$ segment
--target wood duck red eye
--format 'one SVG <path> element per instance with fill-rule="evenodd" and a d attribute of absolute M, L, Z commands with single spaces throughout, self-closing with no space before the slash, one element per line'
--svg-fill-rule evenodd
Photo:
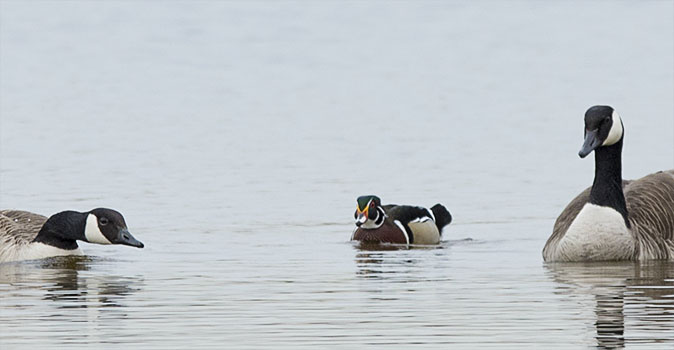
<path fill-rule="evenodd" d="M 375 204 L 373 201 L 370 205 L 370 207 L 374 207 L 375 205 Z"/>

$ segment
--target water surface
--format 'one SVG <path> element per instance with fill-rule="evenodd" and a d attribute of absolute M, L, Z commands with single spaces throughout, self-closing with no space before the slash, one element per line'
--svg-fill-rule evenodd
<path fill-rule="evenodd" d="M 592 182 L 593 161 L 576 157 L 582 141 L 582 114 L 592 104 L 613 104 L 623 116 L 626 132 L 623 166 L 626 179 L 674 167 L 674 2 L 612 2 L 352 2 L 30 2 L 0 1 L 0 207 L 24 209 L 47 215 L 66 209 L 114 208 L 124 213 L 131 232 L 146 245 L 144 250 L 81 244 L 86 256 L 0 265 L 0 347 L 5 350 L 53 346 L 73 348 L 298 348 L 491 348 L 495 349 L 666 348 L 674 346 L 674 266 L 667 262 L 592 264 L 544 264 L 540 255 L 555 218 L 570 199 Z M 430 249 L 362 250 L 348 242 L 357 195 L 376 193 L 386 202 L 423 205 L 445 204 L 455 217 L 440 246 Z"/>

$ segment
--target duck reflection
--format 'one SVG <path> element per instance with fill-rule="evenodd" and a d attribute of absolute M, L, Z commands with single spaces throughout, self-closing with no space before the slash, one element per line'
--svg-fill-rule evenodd
<path fill-rule="evenodd" d="M 671 331 L 674 327 L 674 296 L 672 291 L 674 287 L 674 263 L 665 261 L 651 261 L 638 263 L 629 262 L 572 264 L 550 264 L 546 266 L 552 278 L 558 283 L 557 293 L 562 295 L 576 297 L 590 294 L 594 300 L 595 323 L 597 347 L 601 349 L 623 349 L 627 343 L 674 343 L 674 335 Z"/>
<path fill-rule="evenodd" d="M 16 292 L 31 292 L 39 288 L 44 294 L 42 299 L 55 302 L 56 309 L 81 308 L 95 308 L 118 307 L 122 306 L 125 297 L 139 290 L 142 283 L 140 279 L 104 274 L 94 274 L 88 273 L 92 266 L 102 263 L 102 260 L 86 256 L 68 256 L 64 257 L 56 257 L 28 262 L 5 264 L 0 265 L 0 283 L 26 286 Z"/>
<path fill-rule="evenodd" d="M 398 279 L 405 278 L 405 274 L 412 278 L 414 270 L 420 261 L 429 262 L 426 256 L 422 257 L 417 256 L 415 252 L 421 250 L 428 250 L 441 249 L 441 246 L 424 246 L 412 247 L 404 245 L 372 244 L 354 243 L 354 249 L 356 250 L 355 263 L 358 268 L 357 275 L 362 278 L 381 279 L 393 278 Z"/>
<path fill-rule="evenodd" d="M 356 254 L 355 258 L 356 266 L 358 267 L 357 276 L 364 278 L 379 279 L 386 279 L 388 274 L 395 273 L 399 273 L 398 269 L 391 269 L 391 265 L 401 265 L 401 266 L 414 264 L 413 260 L 407 259 L 392 259 L 386 254 L 380 251 L 361 251 Z"/>

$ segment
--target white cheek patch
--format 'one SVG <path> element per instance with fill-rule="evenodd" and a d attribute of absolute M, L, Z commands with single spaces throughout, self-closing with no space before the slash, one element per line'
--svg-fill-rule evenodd
<path fill-rule="evenodd" d="M 85 229 L 85 237 L 89 243 L 107 244 L 113 244 L 103 235 L 98 226 L 98 221 L 95 215 L 89 214 L 87 218 Z"/>
<path fill-rule="evenodd" d="M 612 126 L 610 130 L 607 138 L 601 146 L 609 146 L 614 144 L 618 142 L 621 138 L 623 134 L 623 128 L 622 124 L 621 119 L 617 112 L 614 110 L 612 114 Z"/>

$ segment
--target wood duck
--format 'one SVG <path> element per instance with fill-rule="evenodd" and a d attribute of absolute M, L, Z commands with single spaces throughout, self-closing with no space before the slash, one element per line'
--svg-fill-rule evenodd
<path fill-rule="evenodd" d="M 403 205 L 382 205 L 379 197 L 372 195 L 357 197 L 357 208 L 354 215 L 357 226 L 352 235 L 351 240 L 367 243 L 381 243 L 427 245 L 434 245 L 440 242 L 443 227 L 451 223 L 452 217 L 448 210 L 441 204 L 434 205 L 430 210 L 422 207 Z"/>

